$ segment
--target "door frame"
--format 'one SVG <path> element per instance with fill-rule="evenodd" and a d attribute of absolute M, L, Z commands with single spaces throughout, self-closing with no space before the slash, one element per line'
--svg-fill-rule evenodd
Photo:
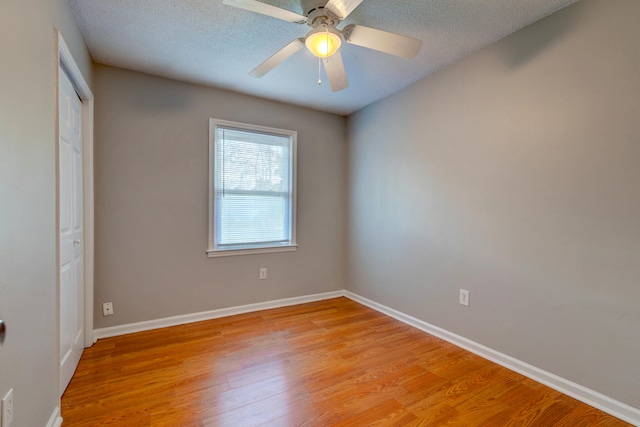
<path fill-rule="evenodd" d="M 60 197 L 59 142 L 59 87 L 58 80 L 61 67 L 66 71 L 82 103 L 82 112 L 83 188 L 84 249 L 84 334 L 83 340 L 85 349 L 91 346 L 96 342 L 93 325 L 94 299 L 94 154 L 93 150 L 94 96 L 71 53 L 60 31 L 55 28 L 56 52 L 55 82 L 56 140 L 55 144 L 56 180 L 56 236 L 57 304 L 56 311 L 58 344 L 59 348 L 60 324 L 60 216 Z"/>

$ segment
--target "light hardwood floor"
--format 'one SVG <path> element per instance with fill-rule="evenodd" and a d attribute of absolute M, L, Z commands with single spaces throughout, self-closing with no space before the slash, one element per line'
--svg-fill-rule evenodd
<path fill-rule="evenodd" d="M 77 371 L 62 399 L 63 426 L 233 426 L 550 426 L 624 426 L 628 424 L 520 375 L 345 298 L 336 299 L 230 317 L 100 340 L 84 352 Z"/>

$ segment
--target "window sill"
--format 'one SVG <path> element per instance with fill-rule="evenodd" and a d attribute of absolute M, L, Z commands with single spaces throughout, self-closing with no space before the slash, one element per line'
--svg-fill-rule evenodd
<path fill-rule="evenodd" d="M 288 252 L 296 251 L 298 246 L 299 245 L 295 244 L 291 245 L 270 247 L 252 248 L 232 249 L 221 249 L 217 250 L 211 249 L 207 250 L 207 256 L 210 258 L 243 255 L 258 254 L 265 253 Z"/>

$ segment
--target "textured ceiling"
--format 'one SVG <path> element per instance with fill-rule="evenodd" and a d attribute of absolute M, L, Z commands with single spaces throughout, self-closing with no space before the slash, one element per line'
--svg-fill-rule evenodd
<path fill-rule="evenodd" d="M 304 48 L 259 80 L 247 74 L 271 55 L 296 38 L 303 37 L 310 28 L 224 5 L 221 0 L 69 0 L 92 57 L 97 62 L 175 79 L 227 89 L 343 115 L 349 114 L 406 86 L 485 46 L 570 4 L 575 0 L 365 0 L 338 28 L 354 23 L 421 39 L 424 45 L 415 60 L 407 60 L 349 44 L 343 44 L 341 50 L 349 81 L 349 88 L 334 94 L 323 74 L 323 85 L 318 85 L 318 60 Z M 264 0 L 264 2 L 302 14 L 300 3 L 294 0 Z"/>

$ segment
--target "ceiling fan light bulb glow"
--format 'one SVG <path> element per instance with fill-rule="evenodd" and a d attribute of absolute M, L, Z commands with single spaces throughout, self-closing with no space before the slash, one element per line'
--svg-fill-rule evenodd
<path fill-rule="evenodd" d="M 328 27 L 317 27 L 309 32 L 305 41 L 306 46 L 312 54 L 320 58 L 328 58 L 337 52 L 341 45 L 341 38 L 339 33 L 335 29 Z"/>

